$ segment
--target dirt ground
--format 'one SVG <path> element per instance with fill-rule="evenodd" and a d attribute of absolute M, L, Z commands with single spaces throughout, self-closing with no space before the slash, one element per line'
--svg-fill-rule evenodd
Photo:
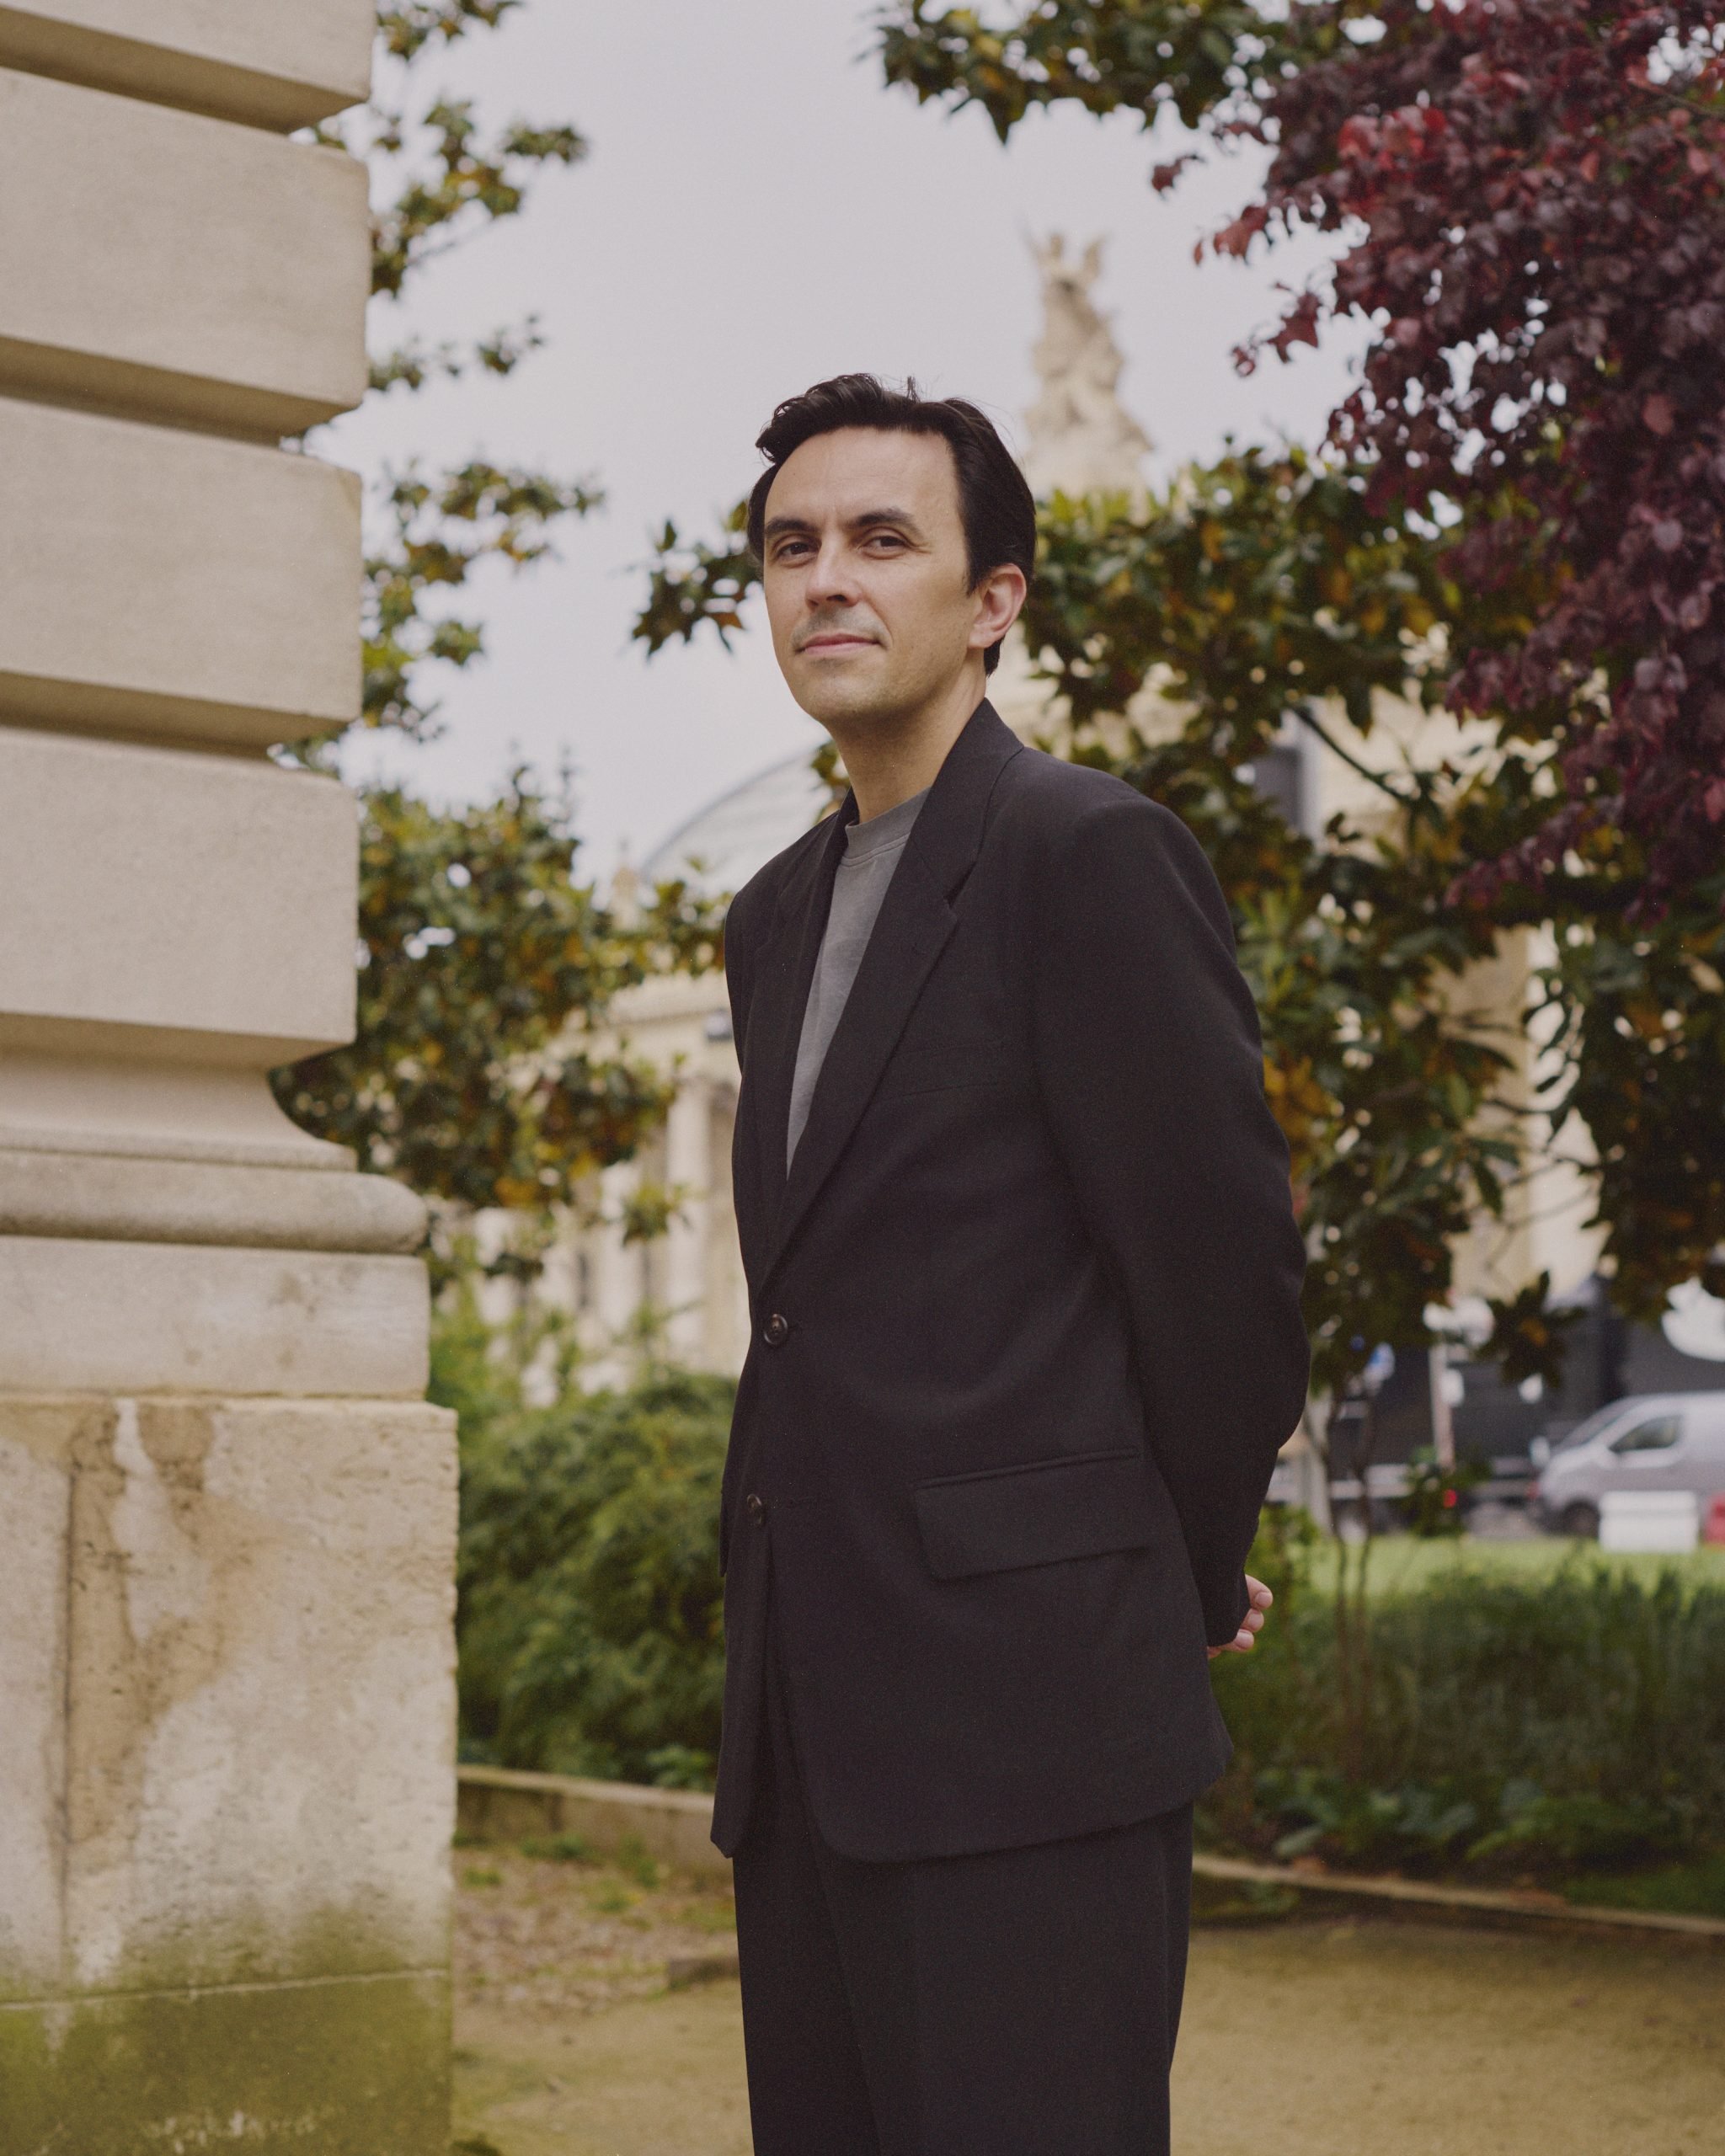
<path fill-rule="evenodd" d="M 1178 2156 L 1721 2156 L 1725 2151 L 1725 1953 L 1688 1945 L 1328 1920 L 1197 1932 L 1176 2078 Z M 736 1984 L 720 1973 L 734 1949 L 724 1896 L 653 1881 L 651 1866 L 617 1869 L 473 1850 L 458 1852 L 457 2148 L 506 2156 L 750 2156 Z"/>

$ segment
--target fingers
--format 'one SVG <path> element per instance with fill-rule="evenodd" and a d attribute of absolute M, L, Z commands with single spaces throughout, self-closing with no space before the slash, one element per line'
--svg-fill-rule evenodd
<path fill-rule="evenodd" d="M 1210 1660 L 1223 1653 L 1247 1653 L 1253 1648 L 1256 1634 L 1263 1629 L 1265 1614 L 1274 1602 L 1274 1592 L 1262 1582 L 1247 1575 L 1250 1607 L 1233 1641 L 1219 1647 L 1207 1647 L 1207 1654 Z"/>

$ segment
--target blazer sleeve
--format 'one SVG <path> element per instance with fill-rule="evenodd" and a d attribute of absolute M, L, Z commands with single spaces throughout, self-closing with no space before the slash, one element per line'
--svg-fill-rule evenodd
<path fill-rule="evenodd" d="M 1038 918 L 1028 925 L 1035 1064 L 1046 1110 L 1087 1226 L 1114 1278 L 1130 1317 L 1151 1449 L 1180 1518 L 1211 1645 L 1231 1641 L 1248 1608 L 1242 1569 L 1278 1451 L 1298 1424 L 1306 1396 L 1309 1355 L 1300 1305 L 1306 1254 L 1291 1207 L 1287 1147 L 1265 1102 L 1258 1013 L 1236 963 L 1226 905 L 1202 849 L 1172 813 L 1124 788 L 1074 821 L 1039 892 Z"/>

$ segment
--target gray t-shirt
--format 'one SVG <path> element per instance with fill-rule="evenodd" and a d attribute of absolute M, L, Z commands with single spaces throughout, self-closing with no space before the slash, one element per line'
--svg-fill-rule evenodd
<path fill-rule="evenodd" d="M 804 1016 L 792 1091 L 788 1132 L 787 1171 L 807 1122 L 820 1072 L 855 979 L 885 894 L 928 788 L 880 815 L 848 827 L 845 855 L 836 872 L 830 912 Z"/>

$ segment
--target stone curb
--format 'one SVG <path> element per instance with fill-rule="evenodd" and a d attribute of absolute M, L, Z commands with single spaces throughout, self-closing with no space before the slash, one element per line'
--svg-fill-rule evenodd
<path fill-rule="evenodd" d="M 1557 1895 L 1525 1890 L 1474 1889 L 1411 1881 L 1391 1876 L 1365 1876 L 1285 1865 L 1263 1864 L 1199 1853 L 1193 1860 L 1195 1876 L 1215 1880 L 1277 1886 L 1309 1893 L 1383 1902 L 1428 1910 L 1440 1918 L 1445 1912 L 1573 1926 L 1601 1927 L 1642 1933 L 1674 1934 L 1725 1945 L 1725 1920 L 1697 1914 L 1637 1910 L 1571 1903 Z"/>
<path fill-rule="evenodd" d="M 697 1879 L 729 1884 L 731 1865 L 709 1842 L 712 1798 L 703 1794 L 477 1766 L 457 1769 L 460 1828 L 478 1838 L 511 1840 L 563 1833 L 576 1835 L 600 1854 L 614 1854 L 628 1842 Z M 1439 1919 L 1449 1914 L 1685 1937 L 1725 1945 L 1725 1920 L 1699 1915 L 1583 1905 L 1536 1892 L 1460 1887 L 1380 1876 L 1363 1876 L 1227 1858 L 1199 1852 L 1193 1861 L 1197 1877 L 1423 1909 Z"/>
<path fill-rule="evenodd" d="M 702 1881 L 729 1885 L 730 1864 L 711 1843 L 712 1797 L 706 1794 L 465 1764 L 457 1769 L 458 1829 L 479 1839 L 515 1841 L 530 1837 L 574 1836 L 601 1854 L 616 1854 L 626 1843 Z"/>

